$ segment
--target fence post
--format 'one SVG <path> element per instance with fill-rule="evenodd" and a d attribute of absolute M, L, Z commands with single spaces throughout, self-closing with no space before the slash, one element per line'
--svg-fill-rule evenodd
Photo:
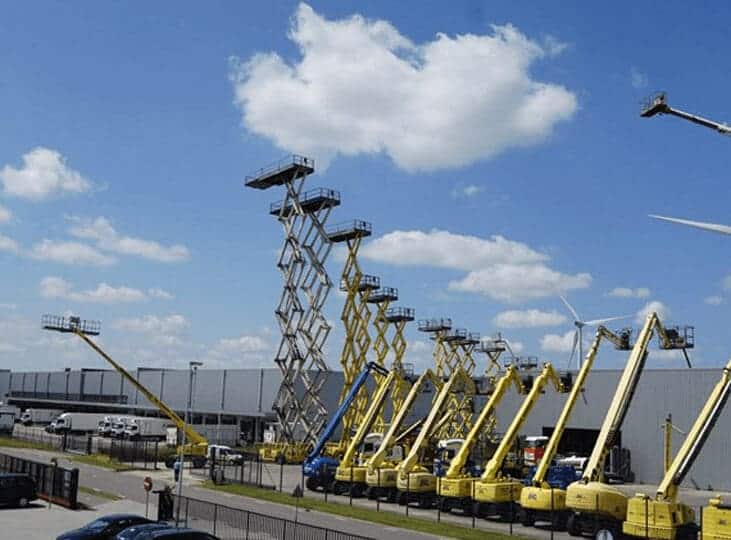
<path fill-rule="evenodd" d="M 550 489 L 551 499 L 551 525 L 550 534 L 551 540 L 555 539 L 554 538 L 554 529 L 555 529 L 554 525 L 555 521 L 554 512 L 554 489 L 552 485 Z"/>
<path fill-rule="evenodd" d="M 189 503 L 190 499 L 188 498 L 186 498 L 186 506 L 185 519 L 185 523 L 186 529 L 188 526 L 188 519 L 189 507 Z"/>
<path fill-rule="evenodd" d="M 283 461 L 280 461 L 279 487 L 279 491 L 282 492 L 283 476 L 283 468 L 284 464 Z"/>
<path fill-rule="evenodd" d="M 283 533 L 282 540 L 286 540 L 286 534 L 287 522 L 285 519 L 283 522 Z"/>
<path fill-rule="evenodd" d="M 245 540 L 248 540 L 249 538 L 250 518 L 251 513 L 248 510 L 247 513 L 246 525 L 245 534 Z"/>
<path fill-rule="evenodd" d="M 93 440 L 91 435 L 88 435 L 87 438 L 86 453 L 87 455 L 91 455 L 93 453 L 92 450 L 92 440 Z"/>
<path fill-rule="evenodd" d="M 699 512 L 699 518 L 700 522 L 699 531 L 699 540 L 703 540 L 703 513 L 704 507 L 700 505 Z"/>
<path fill-rule="evenodd" d="M 213 527 L 213 533 L 214 537 L 216 535 L 217 525 L 217 513 L 218 505 L 216 504 L 214 504 L 214 508 Z"/>
<path fill-rule="evenodd" d="M 350 476 L 349 497 L 349 505 L 352 506 L 353 502 L 353 464 L 351 461 L 350 470 Z"/>
<path fill-rule="evenodd" d="M 380 465 L 377 470 L 377 479 L 378 485 L 376 489 L 376 498 L 377 512 L 381 511 L 380 510 L 380 499 L 381 499 L 379 490 L 381 489 L 381 470 Z M 373 489 L 372 486 L 371 489 Z"/>
<path fill-rule="evenodd" d="M 436 497 L 437 513 L 437 523 L 441 523 L 441 515 L 442 501 L 440 493 L 441 481 L 441 477 L 437 477 Z"/>
<path fill-rule="evenodd" d="M 471 481 L 471 500 L 470 504 L 472 505 L 471 511 L 472 519 L 472 528 L 474 529 L 476 526 L 476 515 L 478 508 L 477 502 L 475 500 L 475 483 L 476 479 L 473 478 Z M 511 526 L 511 535 L 512 533 L 512 524 Z"/>
<path fill-rule="evenodd" d="M 407 489 L 406 504 L 405 515 L 407 516 L 409 515 L 410 493 L 410 484 L 411 484 L 410 480 L 411 472 L 407 472 Z"/>

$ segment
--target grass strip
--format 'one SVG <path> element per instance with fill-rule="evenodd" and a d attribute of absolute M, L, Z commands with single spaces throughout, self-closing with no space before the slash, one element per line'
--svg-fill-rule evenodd
<path fill-rule="evenodd" d="M 109 500 L 114 501 L 122 500 L 124 498 L 117 495 L 105 491 L 92 488 L 85 486 L 79 486 L 78 490 L 83 493 L 96 497 Z"/>
<path fill-rule="evenodd" d="M 89 455 L 75 456 L 68 458 L 72 461 L 84 464 L 101 467 L 119 472 L 135 470 L 134 468 L 111 459 L 109 456 L 101 454 L 93 454 Z"/>
<path fill-rule="evenodd" d="M 6 437 L 0 437 L 0 447 L 13 448 L 26 449 L 49 450 L 56 450 L 51 446 L 46 444 L 35 442 L 26 441 L 21 439 L 17 439 Z"/>
<path fill-rule="evenodd" d="M 420 518 L 408 517 L 388 511 L 378 512 L 372 509 L 327 501 L 307 497 L 299 499 L 299 508 L 313 510 L 374 523 L 450 538 L 462 540 L 510 540 L 518 537 L 484 530 L 464 527 L 450 523 L 438 523 L 434 521 Z M 295 506 L 297 501 L 289 494 L 250 486 L 227 484 L 229 485 L 217 485 L 207 481 L 199 487 L 286 505 Z"/>

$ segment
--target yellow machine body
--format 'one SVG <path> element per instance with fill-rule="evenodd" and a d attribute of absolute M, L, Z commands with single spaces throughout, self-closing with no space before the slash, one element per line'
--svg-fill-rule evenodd
<path fill-rule="evenodd" d="M 502 479 L 492 482 L 488 482 L 476 481 L 474 491 L 474 500 L 478 502 L 497 503 L 506 503 L 519 501 L 523 485 L 521 481 L 512 479 Z"/>
<path fill-rule="evenodd" d="M 621 521 L 626 516 L 627 502 L 627 495 L 605 483 L 596 481 L 586 482 L 575 482 L 569 485 L 566 491 L 565 503 L 566 507 L 578 512 L 598 515 Z"/>
<path fill-rule="evenodd" d="M 417 493 L 432 493 L 436 491 L 436 478 L 431 471 L 420 465 L 416 465 L 408 474 L 397 474 L 397 489 L 402 492 Z"/>
<path fill-rule="evenodd" d="M 397 472 L 395 463 L 387 463 L 380 467 L 371 469 L 372 468 L 367 468 L 366 475 L 366 484 L 370 487 L 395 488 L 397 484 Z"/>
<path fill-rule="evenodd" d="M 691 507 L 676 501 L 661 501 L 655 500 L 643 494 L 638 494 L 628 501 L 626 513 L 626 520 L 623 524 L 623 532 L 632 536 L 664 540 L 675 540 L 681 527 L 688 524 L 695 523 L 695 513 Z"/>
<path fill-rule="evenodd" d="M 720 497 L 709 500 L 709 505 L 703 508 L 703 513 L 702 522 L 703 540 L 731 540 L 731 506 L 725 505 Z"/>
<path fill-rule="evenodd" d="M 303 443 L 285 443 L 271 443 L 263 445 L 259 450 L 259 456 L 262 461 L 292 464 L 299 464 L 303 463 L 309 451 L 308 445 Z"/>
<path fill-rule="evenodd" d="M 520 498 L 520 505 L 522 509 L 527 510 L 546 512 L 559 511 L 564 511 L 566 508 L 566 490 L 548 487 L 528 486 L 524 486 L 521 491 Z"/>
<path fill-rule="evenodd" d="M 468 476 L 462 476 L 454 478 L 449 478 L 445 476 L 439 479 L 437 483 L 438 494 L 443 497 L 458 498 L 471 498 L 473 493 L 473 484 L 476 482 L 477 478 Z"/>

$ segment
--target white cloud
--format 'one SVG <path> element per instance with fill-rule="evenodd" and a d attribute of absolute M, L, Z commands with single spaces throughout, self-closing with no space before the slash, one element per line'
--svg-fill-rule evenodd
<path fill-rule="evenodd" d="M 224 338 L 219 340 L 211 347 L 207 349 L 205 358 L 203 360 L 206 366 L 227 366 L 236 365 L 240 367 L 272 367 L 273 363 L 274 349 L 264 338 L 258 335 L 242 335 L 235 338 Z"/>
<path fill-rule="evenodd" d="M 478 185 L 470 184 L 470 185 L 458 187 L 452 190 L 452 196 L 454 199 L 467 198 L 471 198 L 475 196 L 484 191 L 484 188 Z"/>
<path fill-rule="evenodd" d="M 19 248 L 17 242 L 11 238 L 4 235 L 0 234 L 0 251 L 5 251 L 13 253 L 19 253 Z"/>
<path fill-rule="evenodd" d="M 647 87 L 648 83 L 648 79 L 647 75 L 638 70 L 636 67 L 632 67 L 630 71 L 630 79 L 632 86 L 636 89 L 641 89 Z"/>
<path fill-rule="evenodd" d="M 496 326 L 503 328 L 531 328 L 560 325 L 566 322 L 566 317 L 558 312 L 554 311 L 547 312 L 536 309 L 530 309 L 528 310 L 512 310 L 501 312 L 494 317 L 493 322 Z"/>
<path fill-rule="evenodd" d="M 0 303 L 0 309 L 13 310 L 17 309 L 17 305 L 13 303 Z"/>
<path fill-rule="evenodd" d="M 124 286 L 118 287 L 114 287 L 104 283 L 100 283 L 97 288 L 84 291 L 76 291 L 72 284 L 58 277 L 45 277 L 40 284 L 40 293 L 43 298 L 58 298 L 83 303 L 102 303 L 109 304 L 139 302 L 147 299 L 145 293 L 137 289 Z"/>
<path fill-rule="evenodd" d="M 709 296 L 704 299 L 704 302 L 709 305 L 713 305 L 715 306 L 720 305 L 724 303 L 724 298 L 720 296 L 716 295 L 712 295 L 714 296 Z"/>
<path fill-rule="evenodd" d="M 159 288 L 151 288 L 147 290 L 148 297 L 165 300 L 171 300 L 175 298 L 173 294 L 169 293 L 169 292 Z"/>
<path fill-rule="evenodd" d="M 9 210 L 4 207 L 0 205 L 0 223 L 7 223 L 12 218 L 12 214 Z"/>
<path fill-rule="evenodd" d="M 543 264 L 520 265 L 512 264 L 499 264 L 494 266 L 471 272 L 462 279 L 450 282 L 448 286 L 449 290 L 482 294 L 494 299 L 507 302 L 518 302 L 566 293 L 567 291 L 586 288 L 590 286 L 592 278 L 589 273 L 582 273 L 571 275 L 555 271 Z"/>
<path fill-rule="evenodd" d="M 23 162 L 22 168 L 16 169 L 8 164 L 0 170 L 0 178 L 5 194 L 34 201 L 39 201 L 54 195 L 66 192 L 77 193 L 88 191 L 91 187 L 91 183 L 78 172 L 67 166 L 65 158 L 57 151 L 42 147 L 38 147 L 26 153 L 22 158 Z"/>
<path fill-rule="evenodd" d="M 364 258 L 378 262 L 407 266 L 428 266 L 464 270 L 477 270 L 485 266 L 502 263 L 524 264 L 546 261 L 548 257 L 519 242 L 511 241 L 501 236 L 493 236 L 488 239 L 468 235 L 454 234 L 447 231 L 433 229 L 427 232 L 417 230 L 405 231 L 393 231 L 373 240 L 360 249 Z"/>
<path fill-rule="evenodd" d="M 339 20 L 327 20 L 303 2 L 297 9 L 288 36 L 299 49 L 302 58 L 291 65 L 275 53 L 258 53 L 246 61 L 232 59 L 231 75 L 237 103 L 247 130 L 265 137 L 284 150 L 312 155 L 326 166 L 334 156 L 385 153 L 401 168 L 412 171 L 458 167 L 497 155 L 509 148 L 530 146 L 545 140 L 558 122 L 570 119 L 578 107 L 575 95 L 562 86 L 532 79 L 530 69 L 536 61 L 556 55 L 563 47 L 555 38 L 542 44 L 528 38 L 512 25 L 492 26 L 492 33 L 481 35 L 469 34 L 450 36 L 440 33 L 431 41 L 415 45 L 386 20 L 369 20 L 359 15 Z"/>
<path fill-rule="evenodd" d="M 469 271 L 462 279 L 451 281 L 448 286 L 449 290 L 483 294 L 497 300 L 509 302 L 516 302 L 564 293 L 570 290 L 589 287 L 592 277 L 586 273 L 571 275 L 558 272 L 543 264 L 550 259 L 547 255 L 538 252 L 523 243 L 512 241 L 498 235 L 487 239 L 435 229 L 429 232 L 417 231 L 394 231 L 372 241 L 360 249 L 364 258 L 378 262 L 406 266 L 428 266 Z"/>
<path fill-rule="evenodd" d="M 68 242 L 62 241 L 58 242 L 45 239 L 40 242 L 35 244 L 27 254 L 32 258 L 38 260 L 55 262 L 64 264 L 75 265 L 109 266 L 117 262 L 115 258 L 104 254 L 98 251 L 92 247 L 78 242 Z"/>
<path fill-rule="evenodd" d="M 650 296 L 651 292 L 648 288 L 643 287 L 632 289 L 634 288 L 622 287 L 616 287 L 607 293 L 608 296 L 626 298 L 646 298 Z"/>
<path fill-rule="evenodd" d="M 670 310 L 666 305 L 659 301 L 650 301 L 637 312 L 635 322 L 639 325 L 643 325 L 648 315 L 653 312 L 656 312 L 663 323 L 666 323 L 671 314 Z"/>
<path fill-rule="evenodd" d="M 157 242 L 128 236 L 120 235 L 114 228 L 109 220 L 103 217 L 98 217 L 93 220 L 85 220 L 75 217 L 68 218 L 76 224 L 69 231 L 75 237 L 94 241 L 99 249 L 125 255 L 132 255 L 160 262 L 171 263 L 185 261 L 190 257 L 190 252 L 186 246 L 178 244 L 164 246 Z"/>
<path fill-rule="evenodd" d="M 174 314 L 161 317 L 154 315 L 146 315 L 140 318 L 123 318 L 116 321 L 113 325 L 114 328 L 127 332 L 161 335 L 178 335 L 187 330 L 190 324 L 184 316 L 179 314 Z"/>
<path fill-rule="evenodd" d="M 547 352 L 564 353 L 568 353 L 572 351 L 575 331 L 571 330 L 562 335 L 554 334 L 547 334 L 542 337 L 540 341 L 540 346 L 543 351 Z"/>

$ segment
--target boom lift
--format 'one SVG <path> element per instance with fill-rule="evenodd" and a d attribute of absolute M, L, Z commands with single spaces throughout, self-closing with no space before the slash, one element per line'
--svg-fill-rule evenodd
<path fill-rule="evenodd" d="M 396 486 L 396 465 L 403 457 L 403 452 L 397 453 L 399 441 L 423 425 L 422 420 L 404 430 L 401 435 L 397 435 L 413 406 L 426 384 L 430 380 L 436 388 L 440 383 L 432 371 L 427 369 L 416 381 L 412 386 L 401 407 L 396 413 L 378 449 L 369 459 L 366 464 L 366 493 L 369 498 L 374 499 L 385 497 L 391 502 L 395 502 L 397 493 Z"/>
<path fill-rule="evenodd" d="M 398 492 L 398 502 L 404 505 L 416 500 L 421 508 L 432 508 L 435 498 L 436 480 L 431 471 L 427 466 L 426 452 L 433 437 L 439 432 L 439 428 L 451 419 L 449 411 L 445 411 L 445 407 L 449 398 L 461 389 L 465 393 L 475 393 L 475 383 L 462 367 L 457 367 L 447 382 L 442 386 L 420 431 L 406 458 L 396 466 L 396 485 Z"/>
<path fill-rule="evenodd" d="M 649 343 L 654 333 L 658 335 L 660 349 L 668 350 L 682 350 L 689 365 L 689 361 L 686 349 L 693 348 L 693 327 L 677 328 L 664 328 L 656 312 L 651 312 L 648 316 L 629 357 L 591 454 L 583 472 L 581 479 L 569 485 L 566 492 L 566 506 L 570 513 L 567 523 L 567 531 L 574 536 L 585 534 L 595 535 L 601 532 L 603 537 L 617 537 L 625 518 L 627 505 L 627 495 L 605 483 L 604 470 L 605 462 L 610 450 L 614 446 L 643 370 L 647 356 Z"/>
<path fill-rule="evenodd" d="M 306 484 L 307 488 L 314 491 L 327 486 L 334 480 L 335 471 L 339 463 L 337 459 L 330 456 L 324 455 L 326 445 L 337 429 L 346 413 L 360 390 L 365 384 L 372 371 L 388 377 L 389 371 L 374 362 L 368 362 L 365 367 L 354 381 L 338 408 L 328 422 L 314 447 L 303 462 L 303 475 L 307 477 Z M 346 438 L 348 434 L 344 433 L 342 438 Z"/>
<path fill-rule="evenodd" d="M 510 519 L 514 514 L 514 503 L 519 500 L 522 483 L 518 480 L 503 476 L 501 470 L 507 456 L 528 416 L 546 387 L 551 382 L 557 391 L 563 393 L 569 391 L 570 381 L 570 375 L 564 379 L 560 378 L 550 362 L 546 362 L 539 376 L 533 381 L 532 386 L 512 422 L 507 429 L 497 449 L 486 465 L 483 474 L 473 487 L 473 512 L 480 517 L 497 516 L 504 520 Z"/>
<path fill-rule="evenodd" d="M 652 117 L 659 114 L 669 114 L 689 121 L 699 125 L 713 129 L 723 135 L 731 135 L 731 127 L 725 124 L 717 122 L 671 107 L 667 102 L 667 96 L 665 92 L 660 92 L 650 96 L 640 112 L 640 116 L 645 118 Z"/>
<path fill-rule="evenodd" d="M 539 462 L 530 483 L 522 489 L 520 497 L 520 521 L 525 526 L 532 526 L 536 520 L 551 521 L 554 528 L 560 529 L 564 528 L 568 517 L 565 504 L 566 487 L 577 478 L 574 466 L 551 466 L 568 422 L 580 395 L 584 390 L 586 380 L 596 358 L 602 338 L 612 342 L 617 350 L 627 351 L 631 349 L 630 341 L 631 329 L 623 330 L 617 334 L 600 325 L 597 329 L 593 342 L 580 369 L 552 434 L 545 448 L 543 456 Z"/>
<path fill-rule="evenodd" d="M 179 430 L 185 433 L 187 443 L 179 447 L 176 454 L 183 454 L 185 458 L 191 460 L 195 468 L 204 467 L 207 459 L 208 441 L 194 429 L 153 393 L 144 386 L 123 367 L 114 360 L 93 341 L 88 337 L 99 335 L 100 331 L 100 322 L 83 320 L 76 316 L 64 317 L 45 314 L 42 318 L 42 329 L 66 333 L 72 333 L 78 336 L 111 365 L 118 373 L 138 390 L 151 403 L 173 422 Z M 167 467 L 172 468 L 177 459 L 177 455 L 167 457 L 165 463 Z"/>
<path fill-rule="evenodd" d="M 517 370 L 513 365 L 509 365 L 504 374 L 498 381 L 490 397 L 482 409 L 472 428 L 457 453 L 451 461 L 445 475 L 437 480 L 437 488 L 442 511 L 449 511 L 453 508 L 460 507 L 467 516 L 472 513 L 472 488 L 475 477 L 467 467 L 467 460 L 482 430 L 489 418 L 493 417 L 496 408 L 509 389 L 513 384 L 520 395 L 525 393 L 525 388 Z"/>
<path fill-rule="evenodd" d="M 646 494 L 638 494 L 629 500 L 627 508 L 627 518 L 623 525 L 623 532 L 634 537 L 668 540 L 695 540 L 698 532 L 693 509 L 678 500 L 678 489 L 702 449 L 707 438 L 722 411 L 731 392 L 731 361 L 729 361 L 722 373 L 720 380 L 713 389 L 700 413 L 658 487 L 654 501 Z M 731 538 L 731 508 L 723 506 L 719 498 L 711 500 L 711 505 L 705 508 L 703 514 L 703 537 L 715 539 Z"/>
<path fill-rule="evenodd" d="M 354 497 L 361 497 L 365 489 L 366 468 L 359 459 L 358 453 L 377 418 L 384 407 L 388 394 L 393 391 L 393 386 L 397 381 L 397 370 L 393 369 L 379 385 L 374 395 L 371 396 L 371 403 L 366 411 L 356 432 L 350 440 L 335 472 L 335 481 L 333 485 L 333 493 L 338 494 L 344 493 L 349 490 Z"/>

